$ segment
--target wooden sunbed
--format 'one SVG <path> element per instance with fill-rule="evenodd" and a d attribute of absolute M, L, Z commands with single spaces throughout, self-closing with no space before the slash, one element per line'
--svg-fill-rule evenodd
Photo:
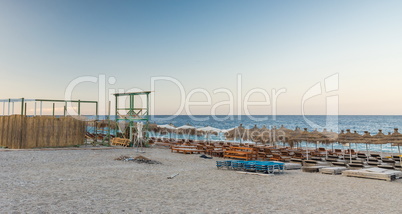
<path fill-rule="evenodd" d="M 130 145 L 130 140 L 125 138 L 122 138 L 117 137 L 113 138 L 113 139 L 110 145 L 117 145 L 127 147 Z"/>
<path fill-rule="evenodd" d="M 344 171 L 348 169 L 345 167 L 327 167 L 325 168 L 321 168 L 320 171 L 322 174 L 329 174 L 336 175 L 340 174 Z"/>
<path fill-rule="evenodd" d="M 350 170 L 346 170 L 342 172 L 342 175 L 350 177 L 355 177 L 366 178 L 384 180 L 388 181 L 392 181 L 394 180 L 402 177 L 402 173 L 401 171 L 391 170 L 379 168 L 370 168 L 368 169 Z"/>
<path fill-rule="evenodd" d="M 200 153 L 205 151 L 203 150 L 198 149 L 194 146 L 172 146 L 171 148 L 171 152 L 172 152 L 176 151 L 177 153 L 190 154 L 196 153 L 200 154 Z"/>
<path fill-rule="evenodd" d="M 243 159 L 247 161 L 256 159 L 257 155 L 257 153 L 254 148 L 244 147 L 229 147 L 229 150 L 224 151 L 224 158 L 230 158 Z"/>

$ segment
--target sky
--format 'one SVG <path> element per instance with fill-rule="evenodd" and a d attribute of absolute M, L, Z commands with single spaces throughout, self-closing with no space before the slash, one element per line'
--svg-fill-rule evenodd
<path fill-rule="evenodd" d="M 116 1 L 86 0 L 0 0 L 0 99 L 26 97 L 24 98 L 97 100 L 101 102 L 100 112 L 105 113 L 109 97 L 114 107 L 114 92 L 144 91 L 152 90 L 151 105 L 153 114 L 247 114 L 282 115 L 321 114 L 360 115 L 400 115 L 402 111 L 402 1 L 365 1 L 361 0 L 335 1 L 264 1 L 260 0 L 248 1 L 225 0 L 217 1 L 124 0 Z"/>

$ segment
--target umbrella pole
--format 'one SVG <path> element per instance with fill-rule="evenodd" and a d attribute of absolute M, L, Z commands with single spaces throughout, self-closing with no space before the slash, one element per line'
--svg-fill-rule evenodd
<path fill-rule="evenodd" d="M 400 145 L 398 144 L 399 157 L 400 163 L 399 163 L 402 167 L 402 163 L 401 165 L 402 161 L 401 153 L 400 149 Z"/>
<path fill-rule="evenodd" d="M 366 142 L 366 147 L 367 157 L 367 161 L 369 161 L 368 156 L 369 158 L 369 154 L 368 145 Z"/>
<path fill-rule="evenodd" d="M 380 144 L 381 151 L 380 155 L 381 153 L 381 158 L 383 155 L 383 151 L 382 144 Z"/>
<path fill-rule="evenodd" d="M 342 151 L 343 155 L 343 160 L 345 160 L 345 152 L 343 144 L 341 144 Z"/>
<path fill-rule="evenodd" d="M 309 160 L 308 148 L 307 141 L 306 142 L 306 148 L 307 160 Z"/>
<path fill-rule="evenodd" d="M 349 149 L 350 163 L 352 162 L 351 146 L 351 143 L 349 143 Z"/>

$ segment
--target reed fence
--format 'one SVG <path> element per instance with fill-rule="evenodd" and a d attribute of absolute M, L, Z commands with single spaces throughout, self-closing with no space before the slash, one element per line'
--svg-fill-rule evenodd
<path fill-rule="evenodd" d="M 75 119 L 71 117 L 64 117 L 58 118 L 51 116 L 29 117 L 21 115 L 14 115 L 10 116 L 0 116 L 0 146 L 12 149 L 20 149 L 44 147 L 63 147 L 67 146 L 80 145 L 84 143 L 86 128 L 86 122 L 84 121 Z"/>

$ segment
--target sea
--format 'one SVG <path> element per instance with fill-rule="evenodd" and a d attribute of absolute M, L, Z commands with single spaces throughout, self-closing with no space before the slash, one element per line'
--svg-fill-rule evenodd
<path fill-rule="evenodd" d="M 367 131 L 372 135 L 377 134 L 380 129 L 386 134 L 394 132 L 394 128 L 402 128 L 402 115 L 312 115 L 251 115 L 175 115 L 153 115 L 149 118 L 151 123 L 155 123 L 159 125 L 172 124 L 177 127 L 184 125 L 191 125 L 197 127 L 202 127 L 209 126 L 223 130 L 225 130 L 237 127 L 241 124 L 246 128 L 253 128 L 255 125 L 260 128 L 264 126 L 270 129 L 274 127 L 278 128 L 282 126 L 293 130 L 297 128 L 307 128 L 309 132 L 315 130 L 322 131 L 325 129 L 329 131 L 339 132 L 342 130 L 350 129 L 352 132 L 357 131 L 360 135 Z M 386 144 L 384 145 L 368 145 L 370 151 L 379 151 L 397 153 L 397 147 Z M 350 148 L 360 151 L 366 151 L 366 144 L 351 144 Z M 224 135 L 220 134 L 217 136 L 207 136 L 214 140 L 224 140 Z M 333 148 L 349 148 L 344 145 L 335 143 Z M 304 146 L 315 147 L 318 145 L 305 142 Z M 164 137 L 182 137 L 169 135 L 171 136 L 161 136 Z M 319 147 L 328 147 L 328 145 L 319 145 Z"/>

